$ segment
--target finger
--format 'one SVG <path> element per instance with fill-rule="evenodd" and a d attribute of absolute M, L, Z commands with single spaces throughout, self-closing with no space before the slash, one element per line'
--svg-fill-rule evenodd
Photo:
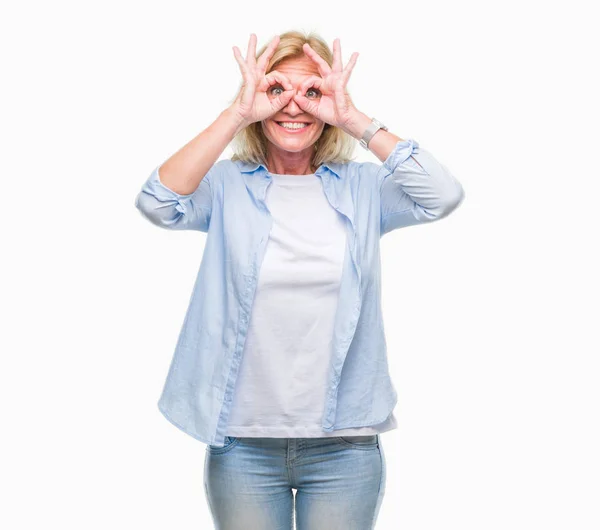
<path fill-rule="evenodd" d="M 256 42 L 257 38 L 255 34 L 251 33 L 249 40 L 247 57 L 246 58 L 246 62 L 251 66 L 256 66 Z"/>
<path fill-rule="evenodd" d="M 245 79 L 245 76 L 248 72 L 248 67 L 244 60 L 238 47 L 237 46 L 233 46 L 233 51 L 235 58 L 238 63 L 243 76 L 244 76 Z"/>
<path fill-rule="evenodd" d="M 275 112 L 286 106 L 293 97 L 295 92 L 292 90 L 288 90 L 278 96 L 272 100 L 271 104 Z"/>
<path fill-rule="evenodd" d="M 301 84 L 299 88 L 300 93 L 303 97 L 309 88 L 315 88 L 320 89 L 324 82 L 323 78 L 314 75 L 309 77 L 304 81 Z"/>
<path fill-rule="evenodd" d="M 289 78 L 282 73 L 276 70 L 273 70 L 264 77 L 269 81 L 269 86 L 274 84 L 279 83 L 283 86 L 285 90 L 293 90 L 293 86 L 289 80 Z"/>
<path fill-rule="evenodd" d="M 342 84 L 345 86 L 347 83 L 353 69 L 357 61 L 359 54 L 358 52 L 354 52 L 344 70 L 342 74 Z"/>
<path fill-rule="evenodd" d="M 338 71 L 342 71 L 342 64 L 341 51 L 340 38 L 335 38 L 333 44 L 333 58 L 332 71 L 336 72 Z"/>
<path fill-rule="evenodd" d="M 304 96 L 297 94 L 294 95 L 294 100 L 303 111 L 307 112 L 316 117 L 318 117 L 318 105 L 316 102 L 312 101 Z"/>
<path fill-rule="evenodd" d="M 271 86 L 279 85 L 283 87 L 286 92 L 290 91 L 294 93 L 293 87 L 288 78 L 283 74 L 277 71 L 272 71 L 261 79 L 259 86 L 259 91 L 267 91 Z"/>
<path fill-rule="evenodd" d="M 317 64 L 319 70 L 320 76 L 324 77 L 332 71 L 330 67 L 326 61 L 317 53 L 312 49 L 308 43 L 305 43 L 303 46 L 304 53 L 312 60 Z"/>
<path fill-rule="evenodd" d="M 279 43 L 280 38 L 277 34 L 271 41 L 270 43 L 258 60 L 256 66 L 264 72 L 267 66 L 277 47 Z"/>
<path fill-rule="evenodd" d="M 338 85 L 335 90 L 334 93 L 334 97 L 337 109 L 345 109 L 347 105 L 347 103 L 346 99 L 347 95 L 345 90 L 343 86 Z"/>

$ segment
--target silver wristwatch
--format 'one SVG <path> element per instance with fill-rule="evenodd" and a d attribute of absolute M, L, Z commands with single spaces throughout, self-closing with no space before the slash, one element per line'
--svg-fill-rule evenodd
<path fill-rule="evenodd" d="M 360 140 L 360 144 L 363 148 L 368 149 L 368 144 L 371 139 L 374 135 L 379 129 L 388 130 L 388 128 L 382 123 L 373 117 L 371 122 L 364 133 L 362 138 Z"/>

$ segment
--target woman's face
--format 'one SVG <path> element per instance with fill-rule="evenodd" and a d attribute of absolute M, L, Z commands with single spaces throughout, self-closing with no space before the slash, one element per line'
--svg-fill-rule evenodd
<path fill-rule="evenodd" d="M 325 122 L 319 120 L 312 115 L 302 110 L 292 98 L 286 106 L 268 118 L 261 122 L 263 132 L 268 140 L 273 146 L 283 151 L 294 152 L 300 152 L 307 149 L 313 149 L 313 144 L 318 140 L 325 126 Z M 284 74 L 289 80 L 296 92 L 304 80 L 313 75 L 320 76 L 317 66 L 309 57 L 303 56 L 302 58 L 288 59 L 278 64 L 275 70 Z M 287 129 L 280 125 L 281 122 L 287 123 L 294 122 L 300 122 L 309 124 L 302 128 Z M 275 85 L 269 88 L 268 96 L 273 98 L 283 93 L 283 88 Z M 317 89 L 311 88 L 304 95 L 308 98 L 317 98 L 321 95 Z"/>

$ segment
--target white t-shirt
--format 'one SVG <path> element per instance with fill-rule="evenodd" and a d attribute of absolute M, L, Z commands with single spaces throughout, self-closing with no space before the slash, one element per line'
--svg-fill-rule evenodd
<path fill-rule="evenodd" d="M 320 178 L 315 175 L 282 175 L 270 173 L 273 182 L 267 189 L 266 203 L 272 216 L 273 223 L 260 271 L 226 433 L 230 436 L 257 437 L 317 437 L 376 434 L 396 428 L 397 424 L 393 412 L 384 422 L 377 425 L 323 432 L 321 423 L 326 397 L 326 382 L 331 359 L 333 330 L 346 244 L 346 230 L 343 216 L 330 205 L 325 195 Z"/>

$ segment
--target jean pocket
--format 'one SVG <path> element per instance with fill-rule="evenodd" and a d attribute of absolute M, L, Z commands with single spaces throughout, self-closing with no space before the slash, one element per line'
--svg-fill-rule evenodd
<path fill-rule="evenodd" d="M 354 448 L 365 449 L 370 449 L 377 448 L 379 443 L 379 438 L 378 434 L 372 434 L 370 435 L 359 435 L 341 436 L 337 438 L 339 442 L 343 444 Z"/>
<path fill-rule="evenodd" d="M 225 436 L 224 442 L 224 446 L 218 446 L 210 444 L 207 445 L 207 449 L 210 454 L 222 454 L 227 452 L 233 448 L 239 442 L 240 438 L 232 436 Z"/>

